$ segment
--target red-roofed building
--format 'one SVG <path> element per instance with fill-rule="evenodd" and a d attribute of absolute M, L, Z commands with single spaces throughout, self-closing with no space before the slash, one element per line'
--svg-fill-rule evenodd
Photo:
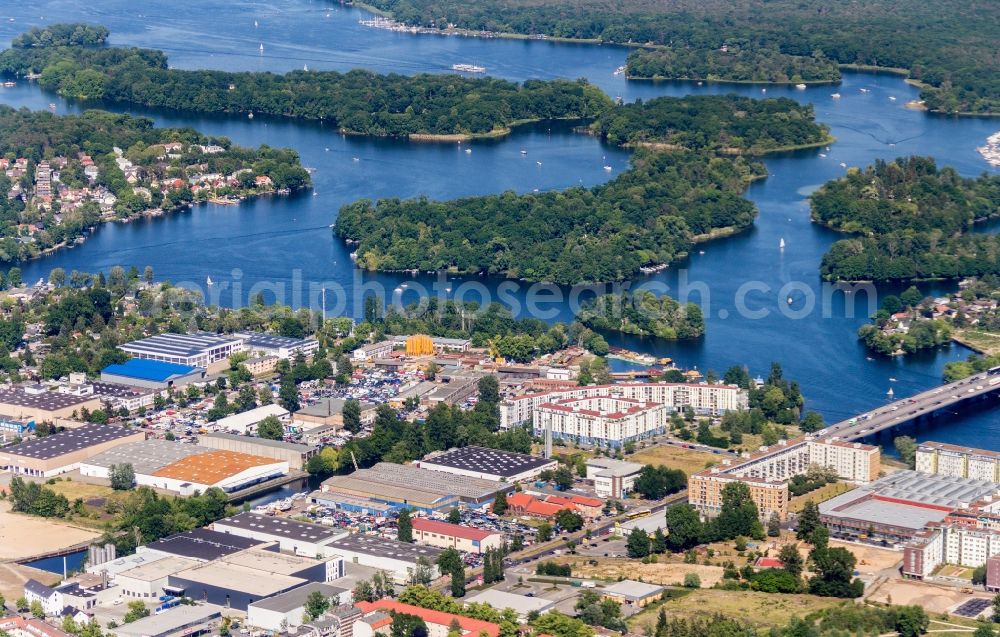
<path fill-rule="evenodd" d="M 496 624 L 449 613 L 441 611 L 432 610 L 398 602 L 392 599 L 386 598 L 371 602 L 358 602 L 354 605 L 367 615 L 379 611 L 389 614 L 398 613 L 413 615 L 422 618 L 428 627 L 428 637 L 447 637 L 452 622 L 457 622 L 464 636 L 477 637 L 484 633 L 489 637 L 499 637 L 500 627 Z M 358 633 L 359 623 L 355 623 L 355 637 L 370 637 Z"/>
<path fill-rule="evenodd" d="M 555 516 L 561 510 L 568 508 L 560 505 L 537 500 L 533 500 L 523 512 L 527 515 L 543 518 L 550 518 Z"/>
<path fill-rule="evenodd" d="M 776 558 L 764 557 L 759 557 L 755 563 L 755 568 L 770 569 L 780 569 L 784 567 L 784 565 L 782 561 Z"/>
<path fill-rule="evenodd" d="M 414 540 L 420 543 L 443 548 L 454 548 L 460 551 L 475 553 L 483 553 L 488 549 L 501 547 L 503 540 L 502 534 L 492 531 L 488 531 L 426 518 L 414 518 L 412 522 Z"/>
<path fill-rule="evenodd" d="M 0 631 L 8 634 L 12 637 L 71 637 L 71 635 L 38 619 L 26 619 L 16 616 L 11 617 L 0 618 Z"/>

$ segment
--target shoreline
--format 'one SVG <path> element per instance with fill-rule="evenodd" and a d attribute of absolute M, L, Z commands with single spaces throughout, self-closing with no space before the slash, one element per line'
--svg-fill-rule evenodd
<path fill-rule="evenodd" d="M 193 209 L 195 205 L 221 205 L 229 206 L 238 205 L 244 201 L 276 194 L 276 190 L 272 189 L 251 194 L 245 193 L 238 195 L 243 198 L 239 202 L 223 201 L 215 197 L 203 200 L 195 201 L 170 208 L 154 208 L 146 209 L 123 218 L 99 219 L 96 225 L 89 227 L 88 232 L 77 236 L 41 250 L 36 254 L 23 259 L 16 259 L 4 263 L 9 267 L 15 267 L 19 264 L 26 263 L 50 256 L 62 250 L 75 248 L 76 246 L 85 244 L 88 238 L 98 231 L 104 224 L 119 223 L 130 223 L 138 220 L 155 218 Z"/>
<path fill-rule="evenodd" d="M 649 82 L 693 82 L 719 84 L 774 86 L 794 86 L 798 84 L 803 84 L 809 86 L 838 85 L 842 83 L 842 78 L 827 80 L 802 80 L 796 81 L 746 80 L 707 78 L 670 78 L 659 76 L 650 76 L 652 77 L 626 75 L 626 80 L 630 81 Z"/>

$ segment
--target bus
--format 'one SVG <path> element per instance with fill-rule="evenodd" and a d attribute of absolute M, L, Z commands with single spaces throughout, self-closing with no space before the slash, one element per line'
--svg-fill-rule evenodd
<path fill-rule="evenodd" d="M 627 519 L 630 520 L 646 517 L 651 515 L 651 509 L 640 509 L 642 510 L 633 511 L 627 515 Z"/>

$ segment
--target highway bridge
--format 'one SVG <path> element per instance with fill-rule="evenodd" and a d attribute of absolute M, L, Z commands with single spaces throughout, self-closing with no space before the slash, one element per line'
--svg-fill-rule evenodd
<path fill-rule="evenodd" d="M 1000 366 L 989 370 L 882 406 L 853 418 L 834 424 L 818 433 L 823 437 L 836 437 L 842 440 L 851 441 L 858 440 L 891 428 L 907 424 L 922 417 L 929 416 L 939 411 L 955 407 L 964 402 L 979 399 L 995 399 L 1000 391 Z"/>

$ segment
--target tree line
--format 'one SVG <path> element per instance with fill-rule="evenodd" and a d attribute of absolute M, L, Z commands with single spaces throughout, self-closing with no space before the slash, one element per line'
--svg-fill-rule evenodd
<path fill-rule="evenodd" d="M 612 103 L 600 89 L 582 80 L 530 80 L 520 84 L 496 78 L 467 78 L 455 74 L 383 75 L 360 69 L 344 73 L 329 71 L 293 71 L 285 74 L 171 69 L 163 52 L 143 49 L 56 46 L 40 48 L 13 48 L 0 53 L 0 72 L 10 74 L 40 73 L 39 85 L 68 97 L 200 112 L 250 113 L 323 120 L 346 132 L 379 136 L 485 134 L 503 130 L 521 121 L 567 118 L 592 118 Z"/>
<path fill-rule="evenodd" d="M 766 83 L 839 82 L 842 76 L 836 62 L 825 57 L 821 52 L 813 56 L 787 55 L 774 48 L 759 48 L 748 42 L 739 43 L 728 42 L 724 50 L 720 48 L 710 49 L 675 46 L 637 50 L 629 54 L 626 62 L 628 79 L 698 80 Z"/>
<path fill-rule="evenodd" d="M 370 0 L 370 4 L 405 23 L 440 29 L 452 24 L 469 30 L 598 40 L 608 43 L 646 44 L 704 52 L 717 50 L 730 43 L 745 43 L 759 51 L 776 51 L 787 56 L 826 58 L 838 64 L 898 68 L 922 84 L 921 98 L 932 111 L 980 113 L 1000 112 L 1000 75 L 994 72 L 993 44 L 1000 19 L 1000 8 L 994 3 L 973 6 L 959 0 L 945 0 L 930 4 L 914 0 L 877 0 L 861 4 L 829 4 L 818 0 L 771 0 L 764 6 L 752 0 L 680 0 L 666 5 L 648 0 L 613 2 L 606 0 L 546 0 L 542 2 L 512 2 L 508 0 L 486 0 L 470 3 L 459 0 Z"/>
<path fill-rule="evenodd" d="M 519 195 L 512 192 L 440 202 L 421 199 L 361 200 L 342 207 L 333 230 L 337 236 L 357 242 L 357 265 L 370 270 L 450 270 L 462 273 L 488 273 L 527 280 L 566 284 L 620 280 L 636 274 L 641 266 L 671 262 L 685 255 L 700 235 L 750 227 L 756 214 L 755 206 L 740 195 L 750 181 L 767 174 L 763 165 L 738 158 L 720 158 L 689 152 L 653 152 L 640 150 L 631 158 L 631 168 L 608 183 L 590 188 L 573 188 L 563 191 Z"/>
<path fill-rule="evenodd" d="M 882 281 L 937 277 L 952 278 L 1000 273 L 1000 240 L 992 235 L 974 235 L 970 233 L 974 224 L 1000 214 L 1000 176 L 984 174 L 974 179 L 962 178 L 952 167 L 938 168 L 932 158 L 914 156 L 888 161 L 880 160 L 863 170 L 852 170 L 845 176 L 824 184 L 811 198 L 812 218 L 818 223 L 842 231 L 862 235 L 834 243 L 822 259 L 821 274 L 830 280 L 867 280 Z"/>
<path fill-rule="evenodd" d="M 578 318 L 581 323 L 595 329 L 647 336 L 654 336 L 669 340 L 698 338 L 704 335 L 705 329 L 704 317 L 700 306 L 694 303 L 688 303 L 683 306 L 667 295 L 657 296 L 648 290 L 635 293 L 605 294 L 583 303 Z"/>

